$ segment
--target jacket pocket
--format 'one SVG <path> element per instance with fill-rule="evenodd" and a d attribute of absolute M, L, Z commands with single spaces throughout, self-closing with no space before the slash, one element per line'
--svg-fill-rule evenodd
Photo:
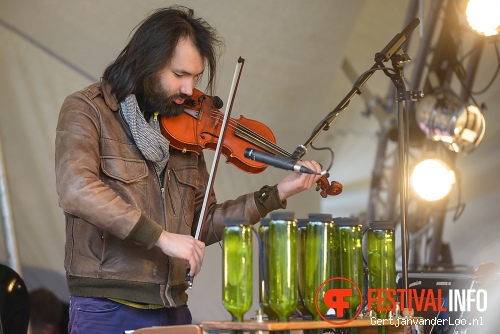
<path fill-rule="evenodd" d="M 110 177 L 121 181 L 125 183 L 132 183 L 137 181 L 147 176 L 148 174 L 148 169 L 145 161 L 133 159 L 128 159 L 106 156 L 101 156 L 101 166 L 103 173 Z"/>
<path fill-rule="evenodd" d="M 184 186 L 188 186 L 194 188 L 192 189 L 197 189 L 197 185 L 198 171 L 196 167 L 188 167 L 184 168 L 173 168 L 172 171 L 178 183 Z"/>
<path fill-rule="evenodd" d="M 193 222 L 195 206 L 195 198 L 198 188 L 198 171 L 196 167 L 186 167 L 184 168 L 175 168 L 171 169 L 171 179 L 167 188 L 172 210 L 171 214 L 181 220 L 170 221 L 168 228 L 169 232 L 185 234 L 190 234 L 190 227 L 192 226 Z M 184 225 L 180 223 L 184 221 Z"/>

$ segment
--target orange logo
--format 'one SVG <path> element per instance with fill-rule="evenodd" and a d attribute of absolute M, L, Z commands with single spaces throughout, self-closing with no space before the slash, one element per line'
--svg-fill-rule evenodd
<path fill-rule="evenodd" d="M 345 297 L 352 297 L 353 292 L 352 288 L 333 288 L 325 291 L 323 298 L 324 304 L 329 308 L 335 310 L 336 317 L 340 318 L 344 316 L 344 310 L 349 308 L 350 304 L 349 300 L 345 300 Z M 356 314 L 351 318 L 345 321 L 340 322 L 336 321 L 334 322 L 325 318 L 321 313 L 319 309 L 318 302 L 319 293 L 323 286 L 329 282 L 335 280 L 343 280 L 348 281 L 351 285 L 355 287 L 358 292 L 360 303 L 363 300 L 361 291 L 358 286 L 354 282 L 349 279 L 342 277 L 334 277 L 336 278 L 331 278 L 322 283 L 318 288 L 316 292 L 314 302 L 316 310 L 323 320 L 335 325 L 341 325 L 346 324 L 352 321 L 360 314 L 362 307 L 360 306 Z"/>

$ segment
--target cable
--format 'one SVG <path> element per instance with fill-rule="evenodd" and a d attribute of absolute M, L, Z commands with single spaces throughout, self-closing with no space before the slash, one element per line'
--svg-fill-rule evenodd
<path fill-rule="evenodd" d="M 396 73 L 396 72 L 393 68 L 385 67 L 378 67 L 376 68 L 372 68 L 362 73 L 356 80 L 353 86 L 354 87 L 358 88 L 359 81 L 363 78 L 366 74 L 374 72 L 379 70 L 383 70 L 384 72 L 389 71 Z"/>
<path fill-rule="evenodd" d="M 329 147 L 315 147 L 311 142 L 311 148 L 312 148 L 317 151 L 324 150 L 330 151 L 331 156 L 329 166 L 325 169 L 328 173 L 332 167 L 334 160 L 334 150 Z"/>
<path fill-rule="evenodd" d="M 488 84 L 487 83 L 486 87 L 480 90 L 475 92 L 471 90 L 470 93 L 475 95 L 479 95 L 482 94 L 488 90 L 491 86 L 495 80 L 498 75 L 500 71 L 500 54 L 498 48 L 497 43 L 493 43 L 497 57 L 497 67 L 495 72 L 492 78 Z"/>
<path fill-rule="evenodd" d="M 458 191 L 457 197 L 458 195 L 457 202 L 457 206 L 453 216 L 453 221 L 455 221 L 461 216 L 464 211 L 465 207 L 465 203 L 462 203 L 461 198 L 461 177 L 457 174 L 456 173 L 457 183 L 457 193 Z"/>
<path fill-rule="evenodd" d="M 493 76 L 490 80 L 488 84 L 482 89 L 478 91 L 472 91 L 471 87 L 469 87 L 465 84 L 464 79 L 461 75 L 460 76 L 456 70 L 458 80 L 462 86 L 467 92 L 468 95 L 472 101 L 474 105 L 479 107 L 479 103 L 475 99 L 473 95 L 480 95 L 486 92 L 491 86 L 500 72 L 500 54 L 498 48 L 497 43 L 494 43 L 495 51 L 497 58 L 497 67 Z M 457 59 L 457 67 L 464 71 L 463 65 L 460 60 Z M 464 56 L 461 58 L 463 59 L 466 57 Z"/>

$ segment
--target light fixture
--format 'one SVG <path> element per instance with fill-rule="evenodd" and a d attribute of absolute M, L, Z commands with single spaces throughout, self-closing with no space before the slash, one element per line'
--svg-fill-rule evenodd
<path fill-rule="evenodd" d="M 497 35 L 500 30 L 500 0 L 470 0 L 467 5 L 466 12 L 467 20 L 472 29 L 483 35 L 488 36 Z"/>
<path fill-rule="evenodd" d="M 435 158 L 424 160 L 418 163 L 413 170 L 410 180 L 410 183 L 414 191 L 422 198 L 428 201 L 436 201 L 442 199 L 450 193 L 452 187 L 455 182 L 455 173 L 443 160 Z"/>
<path fill-rule="evenodd" d="M 450 92 L 446 92 L 438 94 L 432 94 L 425 97 L 416 104 L 416 118 L 420 128 L 426 134 L 427 138 L 445 143 L 450 151 L 470 153 L 480 144 L 485 132 L 485 118 L 477 106 L 463 104 L 456 95 Z"/>

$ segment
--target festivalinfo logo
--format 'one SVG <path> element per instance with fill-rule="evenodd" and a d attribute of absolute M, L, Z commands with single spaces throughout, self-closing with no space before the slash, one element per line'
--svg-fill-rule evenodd
<path fill-rule="evenodd" d="M 407 298 L 406 306 L 410 311 L 425 312 L 429 311 L 440 312 L 470 312 L 472 311 L 483 312 L 487 311 L 488 299 L 487 291 L 484 289 L 415 289 L 368 289 L 366 298 L 368 311 L 375 310 L 379 312 L 389 311 L 392 312 L 396 311 L 398 303 L 403 306 L 405 302 L 405 298 Z M 341 277 L 335 277 L 327 280 L 321 284 L 317 290 L 315 301 L 316 307 L 318 310 L 318 301 L 322 301 L 327 307 L 334 310 L 337 318 L 343 318 L 346 310 L 350 308 L 349 298 L 355 294 L 359 296 L 359 300 L 363 300 L 361 289 L 351 280 Z M 332 288 L 325 291 L 321 294 L 320 292 L 327 282 L 338 280 L 348 281 L 352 288 Z M 357 313 L 343 323 L 347 324 L 357 318 L 361 311 L 361 307 L 359 307 Z M 334 323 L 325 317 L 321 316 L 327 322 Z"/>
<path fill-rule="evenodd" d="M 436 293 L 433 289 L 368 289 L 367 299 L 368 301 L 368 310 L 375 308 L 379 311 L 395 311 L 398 297 L 403 306 L 405 299 L 405 295 L 407 295 L 407 306 L 409 310 L 424 311 L 452 312 L 459 311 L 466 312 L 474 311 L 483 312 L 487 310 L 487 291 L 483 289 L 451 289 L 447 290 L 437 289 Z M 445 307 L 444 299 L 446 295 L 448 302 Z"/>

